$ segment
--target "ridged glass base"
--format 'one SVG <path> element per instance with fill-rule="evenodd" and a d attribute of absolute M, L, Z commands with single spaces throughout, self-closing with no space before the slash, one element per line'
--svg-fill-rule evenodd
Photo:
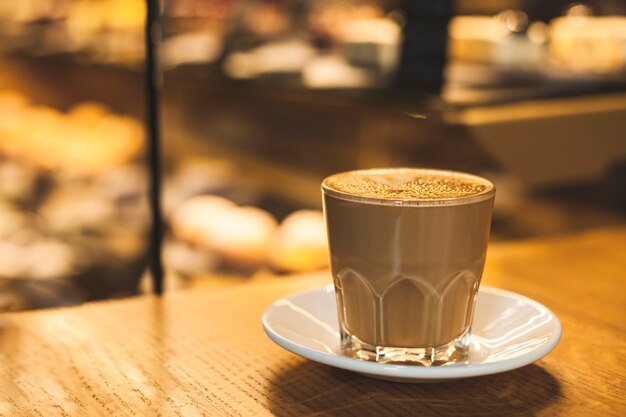
<path fill-rule="evenodd" d="M 372 361 L 382 363 L 401 364 L 423 366 L 440 366 L 452 363 L 464 361 L 468 356 L 470 344 L 470 332 L 469 328 L 465 333 L 448 344 L 436 347 L 413 348 L 374 346 L 364 342 L 354 336 L 342 332 L 342 350 L 345 355 L 359 360 Z"/>

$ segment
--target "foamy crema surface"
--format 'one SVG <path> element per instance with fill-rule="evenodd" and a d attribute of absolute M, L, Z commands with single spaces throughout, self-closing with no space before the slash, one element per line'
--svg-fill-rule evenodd
<path fill-rule="evenodd" d="M 495 187 L 490 181 L 474 175 L 454 171 L 412 168 L 384 168 L 352 171 L 336 174 L 325 179 L 322 186 L 326 192 L 336 197 L 369 203 L 398 205 L 448 205 L 465 204 L 483 200 L 492 196 L 495 191 Z"/>

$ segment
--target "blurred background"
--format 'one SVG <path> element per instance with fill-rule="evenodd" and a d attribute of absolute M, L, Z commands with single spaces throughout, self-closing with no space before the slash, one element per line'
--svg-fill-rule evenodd
<path fill-rule="evenodd" d="M 167 290 L 197 286 L 241 284 L 323 269 L 328 264 L 319 185 L 324 176 L 343 170 L 388 166 L 438 167 L 473 172 L 493 180 L 498 187 L 492 241 L 522 239 L 625 223 L 626 211 L 626 4 L 619 0 L 584 2 L 525 0 L 397 0 L 163 0 L 159 59 L 162 67 L 163 205 L 167 230 L 163 248 Z M 150 220 L 147 199 L 144 64 L 144 0 L 0 0 L 0 311 L 53 307 L 151 291 L 146 271 Z"/>

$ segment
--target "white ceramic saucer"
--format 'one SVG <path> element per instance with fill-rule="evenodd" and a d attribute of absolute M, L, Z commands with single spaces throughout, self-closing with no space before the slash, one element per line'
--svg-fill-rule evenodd
<path fill-rule="evenodd" d="M 470 353 L 467 361 L 438 367 L 425 367 L 409 365 L 382 364 L 357 360 L 341 355 L 335 296 L 333 285 L 322 288 L 294 294 L 276 301 L 265 310 L 262 321 L 265 332 L 275 343 L 296 354 L 317 362 L 376 378 L 401 382 L 433 382 L 499 373 L 518 368 L 538 360 L 554 349 L 560 339 L 561 327 L 559 319 L 544 306 L 530 299 L 514 293 L 485 286 L 480 287 L 474 317 Z"/>

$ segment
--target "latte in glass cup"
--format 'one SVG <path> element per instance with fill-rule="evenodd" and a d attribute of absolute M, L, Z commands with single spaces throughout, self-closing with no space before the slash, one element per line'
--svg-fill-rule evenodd
<path fill-rule="evenodd" d="M 413 168 L 389 168 L 344 172 L 325 178 L 322 187 L 329 244 L 331 268 L 336 291 L 343 354 L 360 359 L 388 363 L 409 363 L 428 366 L 465 360 L 469 350 L 471 326 L 475 301 L 484 266 L 496 187 L 489 181 L 474 175 L 451 171 Z"/>

